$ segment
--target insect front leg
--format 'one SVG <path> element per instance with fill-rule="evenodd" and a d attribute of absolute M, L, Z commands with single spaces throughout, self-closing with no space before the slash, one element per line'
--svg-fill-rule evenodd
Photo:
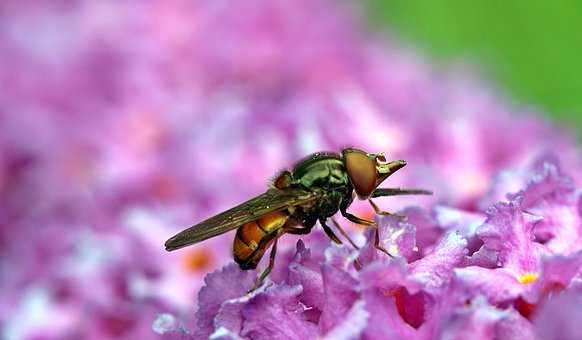
<path fill-rule="evenodd" d="M 343 216 L 347 219 L 354 223 L 360 224 L 365 226 L 374 228 L 375 237 L 374 246 L 377 249 L 383 252 L 389 256 L 393 257 L 384 247 L 380 245 L 379 229 L 376 223 L 372 221 L 366 220 L 353 215 L 346 212 L 347 207 L 342 201 L 342 205 L 340 205 L 340 211 Z M 364 223 L 361 222 L 364 221 Z"/>
<path fill-rule="evenodd" d="M 374 210 L 377 215 L 388 216 L 393 216 L 398 218 L 402 220 L 406 220 L 406 216 L 397 214 L 395 214 L 385 211 L 381 210 L 371 199 L 368 199 L 369 204 L 373 207 Z"/>
<path fill-rule="evenodd" d="M 367 226 L 376 226 L 376 223 L 373 221 L 358 217 L 352 214 L 347 212 L 347 205 L 344 203 L 348 201 L 342 201 L 341 205 L 340 206 L 340 212 L 345 218 L 354 223 Z"/>
<path fill-rule="evenodd" d="M 386 254 L 390 257 L 392 258 L 393 257 L 389 252 L 389 251 L 385 249 L 381 244 L 380 246 L 380 240 L 379 229 L 377 226 L 375 229 L 375 237 L 374 246 L 376 249 L 381 251 Z"/>

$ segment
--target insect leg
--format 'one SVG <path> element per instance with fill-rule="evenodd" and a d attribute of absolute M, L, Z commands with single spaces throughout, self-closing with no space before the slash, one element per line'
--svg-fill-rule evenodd
<path fill-rule="evenodd" d="M 379 250 L 383 252 L 392 258 L 392 255 L 383 247 L 380 244 L 379 228 L 375 222 L 359 218 L 353 215 L 346 212 L 347 207 L 345 203 L 340 204 L 340 211 L 344 217 L 354 223 L 361 224 L 366 226 L 375 228 L 375 238 L 374 247 Z M 360 223 L 361 219 L 362 220 L 369 223 Z"/>
<path fill-rule="evenodd" d="M 345 218 L 354 223 L 369 226 L 374 226 L 377 224 L 373 221 L 369 220 L 358 217 L 352 214 L 347 212 L 348 207 L 351 202 L 351 200 L 349 201 L 342 201 L 340 204 L 340 212 Z"/>
<path fill-rule="evenodd" d="M 310 233 L 311 229 L 312 228 L 304 228 L 288 227 L 284 227 L 284 232 L 287 233 L 297 235 L 304 235 Z"/>
<path fill-rule="evenodd" d="M 385 196 L 408 195 L 432 195 L 432 191 L 420 189 L 412 189 L 392 188 L 378 188 L 373 191 L 370 197 L 372 198 Z"/>
<path fill-rule="evenodd" d="M 380 244 L 379 228 L 376 227 L 375 232 L 375 238 L 374 247 L 379 250 L 383 252 L 392 258 L 393 256 L 382 246 Z"/>
<path fill-rule="evenodd" d="M 339 224 L 336 220 L 332 218 L 332 222 L 336 228 L 349 242 L 355 249 L 359 250 L 359 248 L 353 241 L 345 231 Z"/>
<path fill-rule="evenodd" d="M 375 212 L 377 215 L 390 216 L 394 216 L 402 220 L 407 218 L 405 217 L 407 216 L 396 214 L 381 210 L 371 199 L 368 199 L 368 201 L 373 208 Z"/>
<path fill-rule="evenodd" d="M 253 287 L 249 292 L 251 292 L 255 290 L 260 287 L 265 279 L 270 273 L 272 270 L 274 266 L 277 248 L 277 246 L 278 238 L 275 238 L 270 254 L 269 263 L 267 267 L 260 275 L 256 281 L 254 286 Z"/>
<path fill-rule="evenodd" d="M 330 227 L 326 225 L 325 221 L 324 219 L 320 219 L 320 223 L 324 229 L 326 233 L 332 240 L 338 244 L 343 244 L 341 240 L 335 235 Z M 351 239 L 348 235 L 332 217 L 332 221 L 336 227 L 340 232 L 349 242 L 356 250 L 359 250 L 359 248 Z M 354 261 L 354 265 L 357 271 L 362 270 L 363 266 L 357 257 Z"/>
<path fill-rule="evenodd" d="M 344 209 L 340 209 L 340 212 L 345 218 L 354 223 L 367 226 L 376 226 L 376 223 L 373 221 L 361 218 L 349 213 Z"/>
<path fill-rule="evenodd" d="M 325 232 L 330 239 L 337 244 L 342 244 L 342 241 L 336 236 L 332 230 L 326 223 L 326 219 L 322 218 L 319 221 Z"/>

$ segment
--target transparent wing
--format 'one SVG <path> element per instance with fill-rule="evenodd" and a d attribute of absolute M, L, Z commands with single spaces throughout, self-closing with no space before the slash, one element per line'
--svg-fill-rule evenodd
<path fill-rule="evenodd" d="M 206 240 L 237 228 L 243 224 L 255 220 L 268 213 L 285 209 L 289 207 L 296 206 L 307 205 L 316 201 L 322 194 L 316 191 L 307 191 L 298 189 L 288 188 L 283 190 L 275 189 L 271 189 L 260 195 L 217 215 L 216 215 L 177 234 L 166 241 L 165 246 L 166 250 L 171 251 Z"/>

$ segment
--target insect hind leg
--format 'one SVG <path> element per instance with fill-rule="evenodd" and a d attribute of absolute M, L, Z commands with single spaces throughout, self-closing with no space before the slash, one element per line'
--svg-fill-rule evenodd
<path fill-rule="evenodd" d="M 297 235 L 303 235 L 308 234 L 311 232 L 311 228 L 304 228 L 288 227 L 284 227 L 284 232 L 287 233 Z"/>
<path fill-rule="evenodd" d="M 266 278 L 270 273 L 274 267 L 277 248 L 278 237 L 274 241 L 270 254 L 269 259 L 269 263 L 267 267 L 263 271 L 257 279 L 254 285 L 249 291 L 248 293 L 255 291 L 255 290 L 261 286 Z"/>

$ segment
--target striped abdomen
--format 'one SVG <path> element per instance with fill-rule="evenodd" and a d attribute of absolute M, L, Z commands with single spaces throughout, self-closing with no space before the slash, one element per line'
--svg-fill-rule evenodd
<path fill-rule="evenodd" d="M 272 243 L 282 232 L 282 228 L 290 216 L 285 212 L 272 212 L 254 221 L 248 222 L 239 227 L 237 231 L 233 246 L 233 253 L 235 261 L 239 264 L 240 268 L 244 270 L 253 269 L 257 266 L 263 255 Z"/>

